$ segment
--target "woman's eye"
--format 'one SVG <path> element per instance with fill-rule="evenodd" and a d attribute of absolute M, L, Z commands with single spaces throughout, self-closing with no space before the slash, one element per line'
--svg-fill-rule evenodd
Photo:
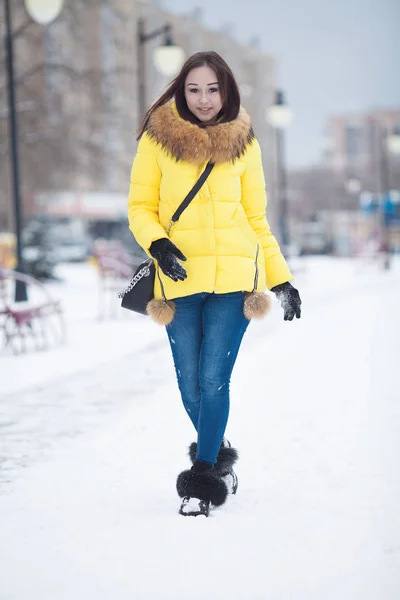
<path fill-rule="evenodd" d="M 213 93 L 218 91 L 218 88 L 209 88 L 209 92 L 212 92 Z"/>
<path fill-rule="evenodd" d="M 192 93 L 197 93 L 198 90 L 195 88 L 191 88 L 189 91 Z"/>

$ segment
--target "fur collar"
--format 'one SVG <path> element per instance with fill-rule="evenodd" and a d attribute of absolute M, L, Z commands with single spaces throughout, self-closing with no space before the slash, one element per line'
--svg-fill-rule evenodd
<path fill-rule="evenodd" d="M 152 115 L 147 128 L 148 135 L 159 144 L 176 159 L 199 164 L 209 160 L 216 163 L 237 160 L 245 151 L 254 138 L 254 134 L 248 113 L 241 107 L 238 117 L 233 121 L 202 128 L 183 119 L 178 114 L 175 103 L 170 103 L 159 107 Z"/>

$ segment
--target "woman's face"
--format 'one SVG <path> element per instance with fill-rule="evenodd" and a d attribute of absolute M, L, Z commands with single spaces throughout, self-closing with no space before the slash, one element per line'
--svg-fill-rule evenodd
<path fill-rule="evenodd" d="M 188 108 L 199 120 L 205 123 L 214 121 L 222 107 L 222 100 L 218 80 L 215 71 L 208 66 L 202 66 L 193 69 L 189 72 L 185 82 L 185 96 Z"/>

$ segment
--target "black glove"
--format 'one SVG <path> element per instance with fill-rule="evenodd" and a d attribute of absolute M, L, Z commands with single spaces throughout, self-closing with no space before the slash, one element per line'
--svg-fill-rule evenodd
<path fill-rule="evenodd" d="M 150 253 L 157 261 L 162 272 L 176 282 L 180 279 L 182 281 L 187 278 L 186 270 L 182 266 L 177 259 L 184 261 L 187 260 L 181 251 L 167 238 L 162 238 L 152 242 L 152 243 L 149 249 Z"/>
<path fill-rule="evenodd" d="M 296 318 L 300 318 L 301 314 L 301 301 L 299 293 L 297 289 L 292 286 L 290 282 L 287 282 L 271 288 L 271 291 L 275 293 L 277 298 L 280 302 L 284 310 L 284 320 L 287 321 L 287 320 L 292 321 L 296 314 Z"/>

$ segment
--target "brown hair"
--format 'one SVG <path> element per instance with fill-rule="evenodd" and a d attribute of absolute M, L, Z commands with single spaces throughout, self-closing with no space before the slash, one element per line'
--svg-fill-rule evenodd
<path fill-rule="evenodd" d="M 144 116 L 139 129 L 137 139 L 139 140 L 147 129 L 149 121 L 154 111 L 159 107 L 165 104 L 173 98 L 175 98 L 177 110 L 180 116 L 184 119 L 200 126 L 207 126 L 199 120 L 198 120 L 189 109 L 187 105 L 184 91 L 186 78 L 188 74 L 192 69 L 203 66 L 208 66 L 215 71 L 219 84 L 222 101 L 222 107 L 217 117 L 218 123 L 232 121 L 237 118 L 240 108 L 240 94 L 237 82 L 230 68 L 223 58 L 216 51 L 204 51 L 196 53 L 187 59 L 180 72 L 171 83 L 167 89 L 160 97 L 147 111 Z"/>

